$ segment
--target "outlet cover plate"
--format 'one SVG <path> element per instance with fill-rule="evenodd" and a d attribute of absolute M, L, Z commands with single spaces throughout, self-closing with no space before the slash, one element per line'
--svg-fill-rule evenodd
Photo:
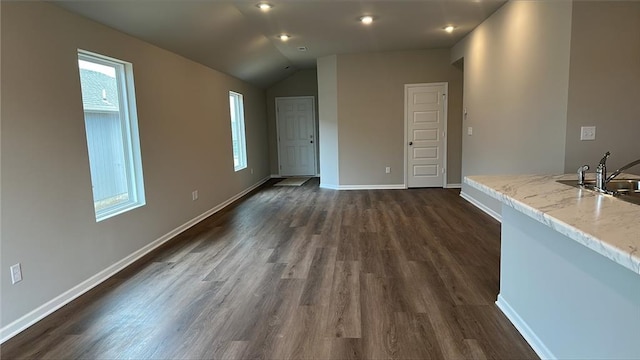
<path fill-rule="evenodd" d="M 12 283 L 13 284 L 15 284 L 21 281 L 22 281 L 22 277 L 21 266 L 19 262 L 18 264 L 12 265 L 10 268 Z"/>
<path fill-rule="evenodd" d="M 594 126 L 582 126 L 581 129 L 580 141 L 591 140 L 595 140 L 596 136 L 596 127 Z"/>

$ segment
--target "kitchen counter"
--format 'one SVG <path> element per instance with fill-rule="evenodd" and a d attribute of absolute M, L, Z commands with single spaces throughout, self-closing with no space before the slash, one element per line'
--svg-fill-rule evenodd
<path fill-rule="evenodd" d="M 576 174 L 554 176 L 544 175 L 488 176 L 471 176 L 465 178 L 465 183 L 544 224 L 555 230 L 640 275 L 640 206 L 623 201 L 611 196 L 558 183 L 555 180 L 577 179 Z M 618 178 L 639 178 L 632 175 L 618 176 Z"/>
<path fill-rule="evenodd" d="M 473 176 L 465 178 L 465 183 L 476 190 L 500 201 L 502 205 L 500 272 L 500 289 L 496 304 L 514 325 L 541 358 L 550 359 L 640 359 L 640 232 L 640 206 L 610 196 L 556 182 L 560 180 L 577 179 L 575 174 L 555 176 L 524 175 L 512 176 Z"/>

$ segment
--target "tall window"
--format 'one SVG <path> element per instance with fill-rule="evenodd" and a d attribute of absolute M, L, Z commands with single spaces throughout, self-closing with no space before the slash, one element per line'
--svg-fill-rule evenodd
<path fill-rule="evenodd" d="M 96 220 L 99 221 L 135 208 L 145 204 L 142 170 L 136 112 L 132 65 L 126 62 L 79 50 L 78 58 L 89 160 Z"/>
<path fill-rule="evenodd" d="M 230 107 L 232 138 L 233 147 L 234 167 L 235 171 L 241 170 L 247 167 L 246 144 L 245 134 L 244 117 L 243 95 L 235 92 L 229 92 Z"/>

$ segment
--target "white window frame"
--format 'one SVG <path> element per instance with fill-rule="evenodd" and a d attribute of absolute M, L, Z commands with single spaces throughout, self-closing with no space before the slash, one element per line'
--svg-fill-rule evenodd
<path fill-rule="evenodd" d="M 230 116 L 232 135 L 232 153 L 234 160 L 234 169 L 236 172 L 247 168 L 247 164 L 246 137 L 246 133 L 244 117 L 244 104 L 243 95 L 233 91 L 229 91 L 230 105 Z M 233 147 L 234 137 L 237 137 L 238 144 L 237 149 L 238 153 L 236 154 L 236 147 Z M 236 156 L 238 157 L 238 164 L 235 163 Z M 233 97 L 236 101 L 232 103 L 232 99 Z M 235 125 L 233 120 L 235 115 Z"/>
<path fill-rule="evenodd" d="M 96 200 L 94 197 L 94 205 L 96 220 L 98 222 L 142 206 L 146 204 L 144 187 L 142 163 L 140 145 L 133 73 L 133 67 L 131 63 L 83 50 L 78 49 L 78 59 L 116 68 L 116 78 L 118 90 L 118 97 L 121 130 L 125 163 L 125 170 L 127 181 L 128 200 L 102 209 L 96 209 Z"/>

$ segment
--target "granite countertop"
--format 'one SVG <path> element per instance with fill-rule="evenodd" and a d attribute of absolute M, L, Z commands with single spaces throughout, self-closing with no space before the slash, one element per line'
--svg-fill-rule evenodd
<path fill-rule="evenodd" d="M 617 199 L 612 196 L 557 183 L 556 180 L 576 179 L 576 173 L 566 175 L 516 175 L 494 176 L 473 176 L 465 177 L 465 183 L 544 224 L 640 275 L 640 206 Z M 617 178 L 639 178 L 632 175 Z"/>

